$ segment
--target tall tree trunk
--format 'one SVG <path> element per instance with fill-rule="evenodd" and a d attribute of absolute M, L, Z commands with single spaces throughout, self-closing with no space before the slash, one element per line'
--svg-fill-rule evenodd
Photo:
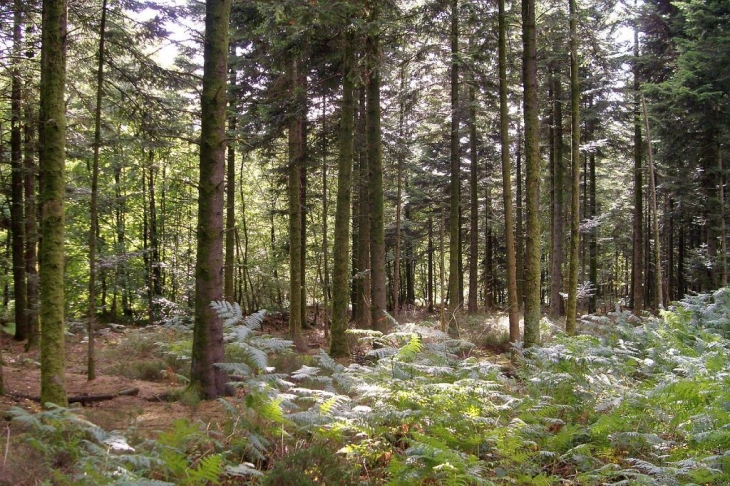
<path fill-rule="evenodd" d="M 92 170 L 90 216 L 89 245 L 89 297 L 88 318 L 87 379 L 90 381 L 96 378 L 95 363 L 95 341 L 94 336 L 96 316 L 97 243 L 98 223 L 98 189 L 99 163 L 101 139 L 101 109 L 104 75 L 105 37 L 107 9 L 107 0 L 103 0 L 100 25 L 96 87 L 96 105 L 95 110 L 93 155 Z"/>
<path fill-rule="evenodd" d="M 460 237 L 460 151 L 458 110 L 459 102 L 459 74 L 458 70 L 459 62 L 458 56 L 459 42 L 458 0 L 451 0 L 451 29 L 450 33 L 451 53 L 450 78 L 451 84 L 451 113 L 450 146 L 450 168 L 449 241 L 449 279 L 448 300 L 451 313 L 456 312 L 461 302 L 460 287 L 459 257 L 461 252 Z M 455 319 L 449 319 L 449 335 L 459 335 Z"/>
<path fill-rule="evenodd" d="M 233 303 L 235 300 L 234 293 L 235 271 L 236 273 L 235 256 L 236 249 L 235 236 L 235 194 L 236 150 L 233 143 L 229 143 L 227 148 L 226 177 L 226 214 L 225 237 L 224 274 L 224 296 L 227 301 Z M 228 116 L 228 129 L 232 138 L 236 128 L 236 117 L 234 113 Z M 231 86 L 228 88 L 235 87 L 235 71 L 231 70 L 229 77 Z M 234 104 L 232 100 L 230 104 L 233 110 Z"/>
<path fill-rule="evenodd" d="M 41 190 L 41 232 L 42 242 L 40 254 L 40 292 L 42 296 L 40 314 L 42 327 L 41 342 L 41 404 L 53 403 L 62 406 L 67 406 L 65 371 L 64 226 L 66 117 L 65 106 L 67 15 L 66 17 L 67 0 L 43 0 L 43 13 L 41 77 L 41 110 L 40 117 L 43 128 L 42 148 L 43 154 L 43 180 Z"/>
<path fill-rule="evenodd" d="M 323 302 L 323 327 L 325 337 L 328 337 L 329 327 L 328 306 L 330 288 L 328 234 L 328 214 L 329 210 L 328 201 L 328 175 L 327 168 L 328 162 L 327 137 L 326 139 L 327 127 L 326 104 L 327 98 L 325 94 L 322 99 L 322 200 L 322 250 L 323 272 L 322 284 Z M 349 208 L 348 210 L 348 219 L 349 217 Z"/>
<path fill-rule="evenodd" d="M 598 285 L 598 228 L 594 223 L 589 234 L 589 280 L 592 286 L 592 291 L 589 300 L 589 306 L 588 310 L 589 314 L 597 312 L 597 301 L 602 292 Z M 597 215 L 596 172 L 596 152 L 594 151 L 589 154 L 589 217 L 594 222 Z M 593 139 L 593 122 L 589 122 L 588 138 Z"/>
<path fill-rule="evenodd" d="M 393 317 L 398 320 L 400 308 L 401 266 L 401 242 L 402 220 L 403 168 L 405 163 L 406 153 L 404 126 L 405 120 L 405 108 L 403 98 L 405 96 L 406 80 L 406 67 L 405 63 L 401 68 L 400 73 L 400 86 L 401 96 L 399 102 L 398 143 L 396 159 L 397 168 L 396 183 L 397 188 L 396 201 L 396 220 L 395 249 L 393 267 Z"/>
<path fill-rule="evenodd" d="M 389 328 L 386 312 L 386 278 L 384 224 L 384 205 L 382 159 L 380 90 L 381 51 L 379 34 L 373 33 L 366 38 L 366 48 L 371 63 L 367 90 L 367 138 L 370 208 L 370 252 L 371 286 L 371 323 L 374 330 L 385 332 Z M 376 24 L 380 21 L 379 0 L 371 0 L 371 22 Z"/>
<path fill-rule="evenodd" d="M 642 165 L 643 147 L 642 132 L 640 115 L 639 92 L 640 83 L 639 78 L 639 53 L 638 28 L 634 30 L 634 63 L 633 67 L 634 87 L 634 160 L 634 185 L 633 189 L 634 199 L 634 208 L 632 230 L 632 269 L 631 292 L 631 306 L 634 314 L 639 315 L 643 308 L 643 185 L 643 169 Z"/>
<path fill-rule="evenodd" d="M 470 145 L 470 156 L 471 160 L 470 177 L 470 237 L 469 260 L 469 281 L 468 304 L 468 313 L 474 315 L 478 310 L 478 262 L 479 258 L 478 249 L 479 228 L 478 221 L 478 166 L 477 143 L 476 112 L 476 87 L 472 84 L 469 89 Z M 486 274 L 488 283 L 491 269 L 488 262 L 488 266 Z M 485 293 L 488 309 L 490 306 L 489 297 L 488 293 Z"/>
<path fill-rule="evenodd" d="M 433 218 L 431 214 L 429 214 L 428 223 L 427 264 L 427 290 L 428 312 L 433 314 L 434 310 L 434 249 L 433 226 Z"/>
<path fill-rule="evenodd" d="M 541 262 L 539 201 L 540 181 L 539 127 L 539 111 L 537 85 L 535 0 L 522 0 L 523 40 L 523 75 L 524 97 L 526 185 L 526 227 L 525 283 L 524 344 L 526 348 L 538 343 L 540 339 L 540 331 L 539 327 L 541 314 L 540 303 L 540 260 Z"/>
<path fill-rule="evenodd" d="M 370 260 L 370 219 L 371 209 L 369 197 L 369 179 L 367 137 L 366 91 L 364 87 L 359 90 L 359 105 L 356 132 L 356 140 L 359 146 L 358 151 L 357 187 L 358 197 L 358 221 L 354 222 L 358 229 L 358 239 L 353 242 L 353 248 L 357 248 L 358 257 L 354 281 L 356 304 L 354 311 L 354 319 L 358 328 L 365 329 L 371 329 L 370 291 L 371 285 Z"/>
<path fill-rule="evenodd" d="M 524 311 L 524 273 L 525 269 L 524 256 L 525 245 L 524 240 L 524 211 L 522 158 L 523 150 L 522 129 L 518 125 L 516 149 L 515 179 L 516 184 L 515 205 L 516 213 L 515 230 L 517 290 L 517 295 L 518 311 Z"/>
<path fill-rule="evenodd" d="M 346 334 L 348 318 L 349 282 L 348 259 L 352 180 L 354 132 L 354 114 L 355 110 L 353 78 L 354 55 L 352 34 L 348 33 L 343 54 L 343 63 L 341 115 L 339 139 L 338 176 L 333 257 L 333 301 L 330 355 L 334 357 L 349 356 L 349 348 Z"/>
<path fill-rule="evenodd" d="M 223 212 L 226 136 L 226 89 L 229 17 L 231 0 L 206 0 L 203 87 L 201 102 L 200 178 L 199 185 L 197 250 L 195 277 L 195 320 L 193 340 L 191 371 L 191 386 L 208 399 L 225 394 L 227 375 L 214 365 L 224 361 L 223 329 L 222 321 L 210 304 L 223 299 Z"/>
<path fill-rule="evenodd" d="M 25 141 L 25 172 L 24 176 L 25 224 L 25 248 L 27 292 L 27 319 L 28 339 L 25 349 L 27 351 L 38 345 L 40 337 L 40 330 L 38 314 L 39 310 L 39 300 L 37 264 L 37 244 L 38 240 L 36 179 L 38 175 L 38 168 L 34 160 L 34 155 L 36 149 L 34 135 L 37 121 L 35 113 L 28 102 L 26 106 Z"/>
<path fill-rule="evenodd" d="M 580 150 L 580 88 L 578 76 L 579 62 L 578 64 L 577 9 L 576 0 L 569 0 L 570 18 L 571 91 L 571 151 L 572 173 L 571 210 L 571 235 L 570 244 L 569 267 L 568 298 L 566 308 L 566 333 L 571 336 L 576 334 L 577 304 L 579 250 L 580 242 L 580 206 L 579 202 L 580 190 L 580 169 L 581 165 Z"/>
<path fill-rule="evenodd" d="M 728 283 L 727 247 L 727 241 L 725 217 L 724 175 L 722 153 L 722 144 L 718 141 L 716 145 L 719 183 L 718 186 L 720 233 L 720 282 L 720 286 L 725 287 Z"/>
<path fill-rule="evenodd" d="M 656 183 L 656 173 L 653 160 L 653 152 L 650 128 L 647 110 L 645 101 L 642 95 L 641 100 L 643 111 L 646 132 L 648 153 L 648 174 L 651 203 L 652 221 L 652 237 L 654 240 L 654 274 L 653 285 L 656 308 L 664 309 L 664 296 L 662 286 L 661 251 L 658 217 L 658 209 Z"/>
<path fill-rule="evenodd" d="M 551 142 L 554 146 L 553 155 L 553 199 L 551 246 L 550 305 L 550 314 L 552 318 L 556 319 L 563 314 L 564 310 L 561 294 L 563 290 L 564 235 L 564 222 L 565 218 L 564 203 L 564 178 L 562 102 L 562 84 L 559 71 L 554 73 L 551 81 L 553 85 L 553 126 L 554 136 Z"/>
<path fill-rule="evenodd" d="M 298 348 L 305 349 L 302 334 L 302 323 L 303 303 L 302 298 L 303 276 L 301 270 L 301 262 L 303 250 L 301 236 L 302 228 L 302 203 L 301 170 L 302 156 L 301 152 L 302 144 L 302 116 L 295 116 L 289 123 L 289 159 L 288 176 L 289 206 L 290 294 L 289 330 L 292 339 Z M 297 60 L 291 60 L 290 65 L 290 79 L 292 96 L 296 96 L 299 78 L 299 68 Z"/>
<path fill-rule="evenodd" d="M 14 339 L 20 341 L 25 340 L 28 336 L 26 308 L 27 303 L 26 271 L 24 233 L 24 209 L 23 192 L 24 188 L 21 113 L 21 103 L 22 97 L 20 67 L 22 38 L 22 6 L 20 0 L 15 0 L 14 5 L 13 36 L 13 52 L 11 90 L 11 220 L 12 246 L 12 259 L 15 305 L 14 313 L 15 321 L 15 330 Z"/>

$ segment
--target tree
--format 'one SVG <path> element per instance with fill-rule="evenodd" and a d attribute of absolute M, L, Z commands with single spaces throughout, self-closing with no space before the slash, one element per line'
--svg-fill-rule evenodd
<path fill-rule="evenodd" d="M 366 129 L 370 214 L 370 253 L 371 287 L 371 320 L 373 329 L 383 332 L 389 327 L 386 312 L 387 298 L 386 291 L 383 182 L 380 92 L 380 73 L 382 58 L 379 32 L 374 32 L 367 35 L 366 44 L 369 72 L 366 91 L 367 103 Z M 371 0 L 367 3 L 370 10 L 370 21 L 376 29 L 380 18 L 380 1 Z"/>
<path fill-rule="evenodd" d="M 93 380 L 95 375 L 94 337 L 96 314 L 97 244 L 98 222 L 98 187 L 99 165 L 99 154 L 101 142 L 101 127 L 102 95 L 104 76 L 105 35 L 107 11 L 107 0 L 103 0 L 101 16 L 98 54 L 96 94 L 96 104 L 94 116 L 94 131 L 93 154 L 90 211 L 89 252 L 89 290 L 88 333 L 88 345 L 87 374 L 88 380 Z"/>
<path fill-rule="evenodd" d="M 353 47 L 354 41 L 353 36 L 349 31 L 345 38 L 342 67 L 342 96 L 339 141 L 338 177 L 333 258 L 333 282 L 332 317 L 330 355 L 334 357 L 349 356 L 349 348 L 346 334 L 348 319 L 349 283 L 348 260 L 351 196 L 352 184 L 354 125 L 354 114 L 355 110 L 353 73 L 354 57 Z"/>
<path fill-rule="evenodd" d="M 41 189 L 41 228 L 42 242 L 40 254 L 41 332 L 41 404 L 53 403 L 62 406 L 67 405 L 65 372 L 64 232 L 65 167 L 66 135 L 65 90 L 66 80 L 66 45 L 67 31 L 66 0 L 43 0 L 40 121 L 42 126 L 42 159 L 43 183 Z"/>
<path fill-rule="evenodd" d="M 525 301 L 524 320 L 524 346 L 528 347 L 538 343 L 540 338 L 540 262 L 541 258 L 540 237 L 541 236 L 539 206 L 540 176 L 539 132 L 539 113 L 537 79 L 537 56 L 535 10 L 535 0 L 522 0 L 523 40 L 523 69 L 525 153 L 526 209 L 526 241 L 524 297 Z"/>
<path fill-rule="evenodd" d="M 515 342 L 519 340 L 519 306 L 517 294 L 517 275 L 512 192 L 510 151 L 509 126 L 508 88 L 507 77 L 507 22 L 505 10 L 505 0 L 498 0 L 499 32 L 498 61 L 499 83 L 500 113 L 500 131 L 503 195 L 504 208 L 507 276 L 509 329 L 510 342 Z"/>
<path fill-rule="evenodd" d="M 463 297 L 460 291 L 461 287 L 461 275 L 459 267 L 459 256 L 461 252 L 461 240 L 460 221 L 461 217 L 460 190 L 460 152 L 459 129 L 459 41 L 458 0 L 451 0 L 450 4 L 451 8 L 450 14 L 451 24 L 450 39 L 451 55 L 450 78 L 451 83 L 450 87 L 451 91 L 450 165 L 449 216 L 449 278 L 448 299 L 450 310 L 454 313 L 461 304 Z M 450 319 L 449 324 L 449 333 L 453 335 L 458 334 L 455 319 Z"/>
<path fill-rule="evenodd" d="M 21 75 L 20 71 L 22 36 L 22 5 L 19 0 L 15 0 L 14 5 L 13 40 L 13 65 L 11 87 L 11 219 L 12 245 L 12 258 L 15 304 L 15 340 L 25 340 L 28 336 L 26 305 L 27 300 L 24 222 L 24 203 L 23 199 L 24 185 L 22 140 L 21 85 Z"/>
<path fill-rule="evenodd" d="M 199 182 L 197 252 L 195 278 L 195 320 L 191 369 L 191 386 L 195 388 L 207 399 L 223 395 L 226 390 L 227 375 L 215 364 L 223 362 L 224 354 L 222 321 L 211 306 L 212 301 L 222 301 L 223 247 L 223 202 L 226 137 L 226 91 L 229 17 L 230 13 L 230 0 L 206 0 L 203 87 L 201 102 L 200 174 Z"/>
<path fill-rule="evenodd" d="M 575 335 L 576 331 L 577 297 L 578 289 L 578 258 L 580 242 L 580 207 L 579 203 L 580 187 L 580 91 L 578 67 L 579 67 L 578 56 L 577 16 L 578 16 L 576 0 L 569 0 L 570 16 L 570 32 L 571 100 L 571 150 L 572 172 L 571 211 L 571 231 L 569 261 L 568 299 L 566 307 L 566 323 L 565 327 L 567 335 Z"/>

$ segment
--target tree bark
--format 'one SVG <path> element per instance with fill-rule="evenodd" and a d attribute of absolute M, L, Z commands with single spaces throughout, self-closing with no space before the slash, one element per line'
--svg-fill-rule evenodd
<path fill-rule="evenodd" d="M 639 53 L 638 30 L 634 30 L 634 64 L 633 68 L 635 105 L 634 110 L 634 185 L 633 189 L 634 201 L 634 208 L 632 230 L 632 269 L 631 292 L 631 306 L 634 314 L 639 315 L 643 309 L 643 169 L 642 165 L 643 145 L 639 101 Z"/>
<path fill-rule="evenodd" d="M 43 11 L 41 81 L 41 110 L 40 117 L 43 128 L 42 148 L 43 156 L 41 198 L 41 211 L 40 292 L 42 296 L 40 312 L 41 324 L 41 404 L 53 403 L 62 406 L 67 406 L 65 376 L 64 227 L 66 122 L 65 101 L 67 17 L 66 12 L 67 0 L 43 0 Z"/>
<path fill-rule="evenodd" d="M 22 36 L 22 6 L 20 0 L 15 0 L 14 5 L 13 36 L 13 52 L 11 90 L 11 207 L 12 258 L 15 305 L 14 313 L 15 323 L 15 340 L 22 341 L 28 337 L 26 308 L 27 302 L 24 221 L 24 208 L 23 193 L 24 187 L 22 137 L 22 119 L 21 104 L 22 96 L 20 67 Z"/>
<path fill-rule="evenodd" d="M 478 311 L 478 262 L 479 258 L 478 247 L 479 230 L 478 219 L 479 215 L 478 206 L 478 165 L 477 142 L 476 113 L 476 88 L 472 85 L 469 89 L 469 104 L 470 130 L 469 134 L 470 146 L 470 220 L 469 273 L 468 313 L 472 315 Z M 491 269 L 488 262 L 485 274 L 487 285 L 485 296 L 488 308 L 491 304 L 489 298 Z M 489 247 L 489 241 L 486 246 Z"/>
<path fill-rule="evenodd" d="M 564 313 L 563 301 L 561 295 L 563 288 L 564 236 L 564 221 L 565 217 L 564 204 L 564 172 L 562 122 L 562 84 L 559 72 L 554 72 L 551 81 L 553 85 L 553 126 L 554 136 L 551 142 L 554 146 L 553 155 L 553 192 L 553 214 L 551 237 L 552 246 L 551 255 L 550 294 L 550 314 L 552 318 L 556 319 Z"/>
<path fill-rule="evenodd" d="M 499 82 L 501 162 L 502 166 L 504 217 L 504 227 L 506 247 L 507 293 L 507 305 L 508 309 L 510 342 L 516 342 L 520 339 L 519 318 L 519 305 L 517 287 L 517 269 L 514 230 L 514 224 L 511 173 L 509 127 L 509 117 L 506 44 L 507 28 L 507 22 L 505 10 L 505 0 L 498 0 L 499 32 L 498 62 Z"/>
<path fill-rule="evenodd" d="M 227 148 L 226 175 L 226 209 L 225 242 L 224 269 L 224 296 L 227 301 L 233 303 L 235 300 L 234 292 L 235 272 L 235 252 L 236 248 L 235 239 L 235 194 L 236 150 L 233 143 L 229 143 Z M 228 128 L 232 137 L 236 127 L 236 116 L 232 113 L 228 118 Z M 231 87 L 235 86 L 235 70 L 229 74 Z M 231 108 L 234 109 L 234 103 L 231 101 Z"/>
<path fill-rule="evenodd" d="M 386 311 L 386 279 L 384 225 L 384 204 L 382 159 L 380 88 L 380 72 L 382 57 L 379 33 L 369 34 L 366 40 L 366 49 L 369 56 L 370 70 L 367 88 L 367 141 L 370 207 L 370 258 L 371 280 L 371 325 L 374 330 L 386 332 L 389 326 Z M 372 0 L 370 4 L 371 10 L 371 22 L 376 23 L 380 21 L 379 0 Z"/>
<path fill-rule="evenodd" d="M 195 318 L 191 370 L 191 386 L 207 399 L 225 394 L 227 377 L 215 364 L 224 361 L 223 325 L 220 318 L 210 305 L 212 301 L 222 301 L 223 251 L 223 212 L 226 136 L 226 86 L 230 0 L 206 0 L 204 55 L 203 90 L 201 98 L 201 134 L 198 212 L 197 251 L 195 277 Z"/>
<path fill-rule="evenodd" d="M 95 363 L 95 341 L 94 336 L 96 316 L 97 243 L 98 223 L 98 185 L 101 136 L 101 108 L 104 77 L 105 35 L 107 12 L 107 0 L 103 0 L 100 25 L 96 87 L 96 101 L 94 127 L 94 137 L 91 190 L 89 245 L 89 299 L 87 332 L 88 336 L 87 359 L 87 379 L 90 381 L 96 378 Z"/>
<path fill-rule="evenodd" d="M 451 53 L 450 79 L 451 83 L 451 113 L 450 146 L 450 178 L 449 229 L 449 277 L 448 300 L 451 314 L 456 312 L 461 302 L 460 286 L 459 256 L 461 252 L 460 235 L 460 154 L 458 109 L 459 103 L 459 62 L 458 58 L 459 40 L 458 5 L 458 0 L 451 0 L 451 29 L 450 33 Z M 453 336 L 459 335 L 455 319 L 450 319 L 448 333 Z"/>
<path fill-rule="evenodd" d="M 524 346 L 529 347 L 540 342 L 540 336 L 541 300 L 540 290 L 540 262 L 541 258 L 540 237 L 541 233 L 539 208 L 540 174 L 539 131 L 539 111 L 537 85 L 536 39 L 535 0 L 522 0 L 523 38 L 523 75 L 525 131 L 526 231 L 525 278 Z"/>
<path fill-rule="evenodd" d="M 290 298 L 289 331 L 292 339 L 297 347 L 303 350 L 304 346 L 302 334 L 304 303 L 302 298 L 303 278 L 301 263 L 303 257 L 302 238 L 302 181 L 301 173 L 302 169 L 303 123 L 302 114 L 292 117 L 289 123 L 289 148 L 288 186 L 289 194 L 290 286 Z M 297 59 L 292 59 L 290 63 L 290 79 L 292 96 L 297 96 L 299 87 L 299 68 Z"/>
<path fill-rule="evenodd" d="M 580 169 L 581 165 L 580 152 L 580 88 L 578 76 L 579 67 L 577 45 L 578 41 L 577 32 L 577 9 L 576 0 L 569 0 L 570 18 L 571 91 L 571 151 L 572 173 L 571 210 L 571 232 L 569 261 L 568 296 L 566 307 L 566 333 L 571 336 L 576 334 L 579 250 L 580 240 L 580 206 L 579 202 L 580 190 Z"/>
<path fill-rule="evenodd" d="M 649 120 L 645 101 L 642 95 L 641 100 L 647 139 L 648 159 L 648 174 L 652 216 L 652 237 L 654 240 L 654 274 L 653 285 L 656 308 L 660 309 L 664 309 L 664 297 L 662 285 L 661 250 L 659 227 L 659 222 L 656 183 L 656 173 L 653 160 L 653 152 Z"/>
<path fill-rule="evenodd" d="M 335 221 L 333 260 L 332 319 L 330 349 L 330 355 L 334 357 L 349 356 L 349 347 L 346 334 L 348 323 L 349 280 L 348 258 L 353 158 L 354 128 L 354 100 L 353 71 L 354 59 L 352 35 L 348 33 L 345 42 L 343 58 L 341 117 L 339 137 L 338 178 Z"/>

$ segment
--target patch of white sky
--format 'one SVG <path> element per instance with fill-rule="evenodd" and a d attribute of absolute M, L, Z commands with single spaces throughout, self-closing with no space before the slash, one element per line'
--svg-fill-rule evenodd
<path fill-rule="evenodd" d="M 182 15 L 170 20 L 165 20 L 156 7 L 149 7 L 132 16 L 137 21 L 146 22 L 158 17 L 162 18 L 164 29 L 170 33 L 160 44 L 152 48 L 150 54 L 157 63 L 164 67 L 170 68 L 179 54 L 181 46 L 195 47 L 198 43 L 195 39 L 200 37 L 203 28 L 202 24 L 194 19 Z M 187 0 L 153 0 L 153 4 L 161 8 L 182 7 L 191 2 Z M 189 60 L 202 65 L 202 55 L 198 58 Z"/>

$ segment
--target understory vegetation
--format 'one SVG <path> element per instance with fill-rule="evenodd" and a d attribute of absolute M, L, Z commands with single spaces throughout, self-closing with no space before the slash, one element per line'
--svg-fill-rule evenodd
<path fill-rule="evenodd" d="M 352 331 L 367 352 L 363 358 L 345 365 L 322 353 L 314 356 L 293 354 L 290 342 L 260 333 L 263 312 L 245 318 L 237 305 L 213 303 L 226 322 L 229 363 L 220 365 L 235 377 L 236 394 L 221 400 L 230 416 L 220 432 L 194 420 L 181 420 L 152 439 L 142 438 L 132 430 L 106 431 L 83 418 L 73 409 L 54 408 L 33 414 L 18 408 L 11 410 L 13 420 L 25 424 L 25 440 L 47 460 L 50 484 L 194 484 L 336 485 L 377 484 L 407 485 L 550 484 L 730 484 L 730 290 L 723 289 L 713 294 L 688 297 L 657 317 L 637 318 L 624 311 L 583 319 L 580 336 L 567 337 L 543 319 L 544 343 L 526 350 L 514 348 L 512 361 L 498 362 L 466 338 L 482 334 L 484 324 L 469 318 L 460 323 L 462 339 L 452 339 L 434 322 L 401 324 L 386 335 L 371 331 Z M 166 363 L 183 363 L 189 354 L 190 338 L 178 320 L 164 331 L 186 346 L 165 345 Z"/>

